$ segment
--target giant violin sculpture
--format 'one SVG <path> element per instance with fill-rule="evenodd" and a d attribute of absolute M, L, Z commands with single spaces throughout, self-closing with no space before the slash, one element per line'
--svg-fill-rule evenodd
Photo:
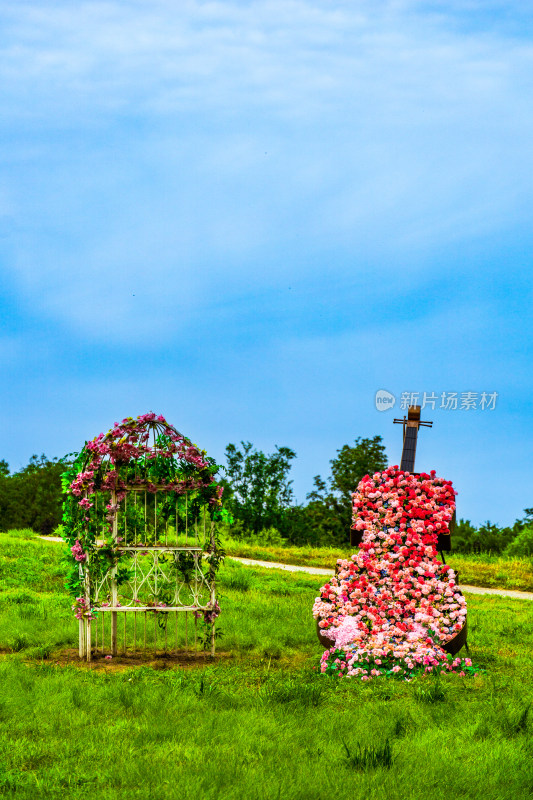
<path fill-rule="evenodd" d="M 353 523 L 350 542 L 359 548 L 350 558 L 338 560 L 335 576 L 323 588 L 313 607 L 319 639 L 326 649 L 322 657 L 321 671 L 365 680 L 384 674 L 395 674 L 404 678 L 420 672 L 461 671 L 472 666 L 470 659 L 454 657 L 466 642 L 466 602 L 458 587 L 454 570 L 437 559 L 437 549 L 448 550 L 455 512 L 455 492 L 450 481 L 436 477 L 435 471 L 428 473 L 413 473 L 418 426 L 432 424 L 420 421 L 420 407 L 412 406 L 404 420 L 404 444 L 401 464 L 362 478 L 353 496 Z"/>

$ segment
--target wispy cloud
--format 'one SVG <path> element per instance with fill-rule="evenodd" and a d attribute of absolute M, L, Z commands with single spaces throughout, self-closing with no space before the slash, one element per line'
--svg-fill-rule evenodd
<path fill-rule="evenodd" d="M 403 2 L 220 2 L 123 2 L 72 3 L 24 2 L 3 7 L 5 41 L 1 62 L 4 155 L 10 205 L 4 226 L 6 264 L 27 300 L 88 335 L 112 335 L 125 341 L 154 329 L 160 336 L 188 327 L 221 294 L 241 296 L 244 287 L 268 289 L 287 279 L 314 278 L 331 268 L 327 253 L 333 253 L 336 274 L 349 274 L 367 264 L 386 264 L 392 272 L 414 252 L 412 269 L 419 270 L 419 252 L 430 253 L 452 242 L 526 223 L 531 199 L 532 117 L 529 106 L 533 52 L 532 42 L 498 30 L 479 4 L 469 4 L 480 23 L 467 31 L 461 23 L 465 9 L 459 4 Z"/>
<path fill-rule="evenodd" d="M 26 301 L 88 336 L 112 336 L 125 343 L 153 333 L 172 335 L 189 328 L 221 297 L 237 299 L 305 278 L 317 281 L 331 270 L 344 277 L 378 265 L 381 273 L 419 275 L 433 255 L 453 243 L 529 225 L 532 116 L 530 110 L 532 42 L 493 22 L 505 10 L 501 4 L 419 2 L 279 2 L 121 2 L 78 3 L 74 14 L 71 2 L 24 2 L 3 6 L 5 41 L 1 62 L 4 153 L 7 203 L 3 235 L 5 263 Z"/>

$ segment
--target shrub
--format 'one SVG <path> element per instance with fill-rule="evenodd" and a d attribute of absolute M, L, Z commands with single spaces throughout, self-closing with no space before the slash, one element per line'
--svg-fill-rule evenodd
<path fill-rule="evenodd" d="M 513 557 L 520 556 L 533 557 L 533 525 L 522 529 L 510 543 L 505 547 L 504 555 Z"/>

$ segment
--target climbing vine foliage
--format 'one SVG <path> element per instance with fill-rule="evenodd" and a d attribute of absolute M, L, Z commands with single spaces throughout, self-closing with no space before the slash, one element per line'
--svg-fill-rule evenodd
<path fill-rule="evenodd" d="M 64 495 L 63 514 L 63 535 L 70 548 L 70 568 L 67 585 L 76 600 L 74 607 L 79 618 L 93 615 L 90 598 L 97 596 L 97 583 L 102 587 L 105 576 L 111 569 L 119 585 L 129 582 L 132 551 L 139 552 L 145 547 L 187 544 L 194 533 L 204 553 L 202 568 L 211 582 L 223 557 L 216 531 L 216 522 L 228 516 L 222 505 L 222 486 L 214 479 L 219 468 L 214 460 L 168 423 L 163 416 L 148 413 L 135 418 L 128 417 L 86 443 L 62 478 Z M 175 556 L 173 567 L 187 584 L 191 570 L 191 554 L 185 550 Z M 166 606 L 163 585 L 152 594 L 149 603 L 160 608 Z M 218 605 L 203 610 L 210 623 L 218 612 Z M 139 602 L 135 596 L 131 602 Z"/>

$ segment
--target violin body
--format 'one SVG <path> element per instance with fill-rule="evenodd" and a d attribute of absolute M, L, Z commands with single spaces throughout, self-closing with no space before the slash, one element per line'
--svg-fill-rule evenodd
<path fill-rule="evenodd" d="M 335 577 L 322 588 L 313 608 L 319 641 L 326 649 L 323 659 L 324 670 L 365 677 L 383 673 L 383 663 L 393 673 L 407 674 L 420 666 L 429 669 L 449 669 L 449 654 L 454 657 L 467 642 L 466 603 L 459 589 L 454 571 L 437 558 L 437 550 L 450 550 L 450 534 L 455 515 L 455 492 L 450 481 L 436 477 L 436 472 L 416 474 L 401 470 L 396 466 L 362 479 L 353 496 L 352 557 L 338 560 Z"/>

